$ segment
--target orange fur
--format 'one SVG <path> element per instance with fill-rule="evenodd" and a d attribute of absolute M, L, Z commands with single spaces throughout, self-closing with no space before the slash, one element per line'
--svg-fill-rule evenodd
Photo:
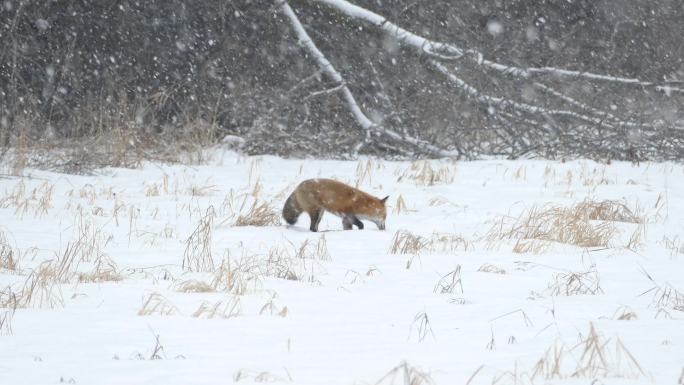
<path fill-rule="evenodd" d="M 364 219 L 374 222 L 383 231 L 385 227 L 386 211 L 385 203 L 388 197 L 380 199 L 348 185 L 331 179 L 311 179 L 301 182 L 288 198 L 283 209 L 283 216 L 289 224 L 295 224 L 301 212 L 307 212 L 311 219 L 310 231 L 316 231 L 324 210 L 339 216 L 343 219 L 343 226 L 345 230 L 350 229 L 354 225 L 363 230 L 363 223 L 359 220 Z"/>

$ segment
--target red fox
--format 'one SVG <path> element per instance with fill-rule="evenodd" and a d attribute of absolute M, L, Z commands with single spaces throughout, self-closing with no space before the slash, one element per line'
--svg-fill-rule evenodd
<path fill-rule="evenodd" d="M 351 230 L 354 224 L 359 229 L 365 228 L 360 219 L 373 221 L 381 231 L 385 229 L 386 211 L 385 203 L 389 196 L 380 199 L 348 185 L 331 179 L 309 179 L 300 183 L 286 201 L 283 210 L 283 216 L 287 223 L 291 225 L 295 223 L 302 212 L 307 212 L 310 217 L 310 230 L 316 232 L 324 210 L 341 217 L 344 230 Z"/>

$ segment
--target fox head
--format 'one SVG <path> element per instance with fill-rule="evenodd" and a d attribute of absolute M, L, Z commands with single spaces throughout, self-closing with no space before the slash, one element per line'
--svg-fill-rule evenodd
<path fill-rule="evenodd" d="M 376 205 L 373 205 L 372 210 L 371 217 L 367 218 L 377 225 L 380 230 L 385 230 L 385 226 L 387 213 L 386 206 L 386 202 L 389 196 L 383 198 L 378 200 Z"/>

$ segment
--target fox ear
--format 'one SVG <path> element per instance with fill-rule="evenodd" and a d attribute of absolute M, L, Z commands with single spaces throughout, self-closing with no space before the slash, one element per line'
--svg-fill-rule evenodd
<path fill-rule="evenodd" d="M 381 199 L 381 202 L 384 204 L 387 200 L 389 197 L 389 195 Z"/>

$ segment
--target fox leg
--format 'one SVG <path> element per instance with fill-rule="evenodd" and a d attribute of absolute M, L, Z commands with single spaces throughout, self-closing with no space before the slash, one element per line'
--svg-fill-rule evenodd
<path fill-rule="evenodd" d="M 310 214 L 309 215 L 311 220 L 310 229 L 313 233 L 318 231 L 318 226 L 321 220 L 323 214 L 323 210 L 319 209 L 308 213 Z"/>
<path fill-rule="evenodd" d="M 352 218 L 353 224 L 357 226 L 359 230 L 360 230 L 364 229 L 364 225 L 357 217 L 353 216 Z"/>
<path fill-rule="evenodd" d="M 353 221 L 352 217 L 348 216 L 344 216 L 342 220 L 344 230 L 350 230 L 352 229 Z"/>

